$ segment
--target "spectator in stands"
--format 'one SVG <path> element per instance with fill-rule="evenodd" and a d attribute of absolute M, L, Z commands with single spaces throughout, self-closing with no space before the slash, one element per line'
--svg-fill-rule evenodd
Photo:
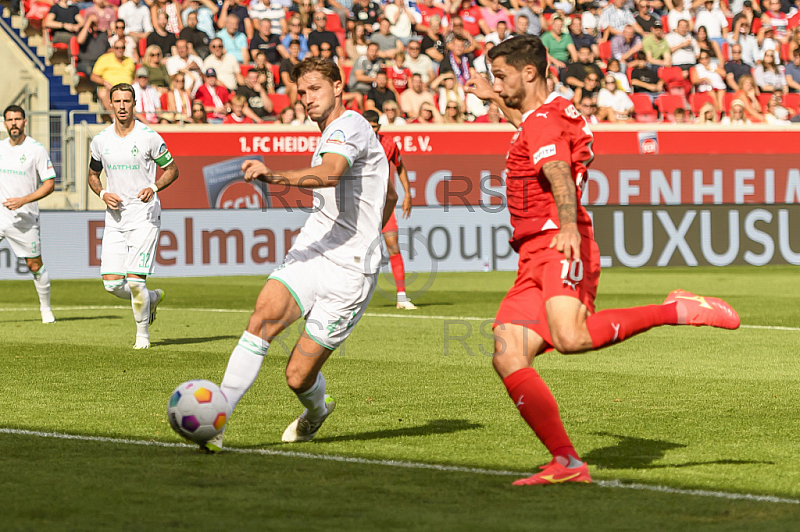
<path fill-rule="evenodd" d="M 406 57 L 404 51 L 398 51 L 394 57 L 394 64 L 386 70 L 390 86 L 394 88 L 398 96 L 408 88 L 412 73 L 405 65 L 405 61 Z"/>
<path fill-rule="evenodd" d="M 182 26 L 182 21 L 180 15 L 181 5 L 172 0 L 152 0 L 151 9 L 151 13 L 158 13 L 159 11 L 163 11 L 167 18 L 166 31 L 176 36 L 180 33 Z"/>
<path fill-rule="evenodd" d="M 205 83 L 199 87 L 196 93 L 195 98 L 203 103 L 207 114 L 208 123 L 221 124 L 227 113 L 227 104 L 229 100 L 229 91 L 223 86 L 218 83 L 217 74 L 214 68 L 208 68 L 205 73 Z"/>
<path fill-rule="evenodd" d="M 769 27 L 774 28 L 774 37 L 777 42 L 781 44 L 785 44 L 789 42 L 789 35 L 788 28 L 789 20 L 786 13 L 781 10 L 781 0 L 765 0 L 764 4 L 767 8 L 764 12 L 761 18 L 762 22 L 762 28 Z"/>
<path fill-rule="evenodd" d="M 280 82 L 278 89 L 278 93 L 284 93 L 288 96 L 290 101 L 294 101 L 297 97 L 297 86 L 295 80 L 292 79 L 292 73 L 294 66 L 300 62 L 299 56 L 300 50 L 300 45 L 299 40 L 295 39 L 289 45 L 289 57 L 282 59 L 279 70 Z"/>
<path fill-rule="evenodd" d="M 77 72 L 84 73 L 87 77 L 91 76 L 95 63 L 102 55 L 106 54 L 110 47 L 106 33 L 99 31 L 97 24 L 97 19 L 96 15 L 91 15 L 86 18 L 83 26 L 76 39 L 79 46 L 78 61 L 76 67 Z M 131 70 L 130 75 L 132 81 L 133 72 Z M 124 45 L 122 48 L 124 58 Z"/>
<path fill-rule="evenodd" d="M 126 28 L 126 34 L 136 41 L 147 37 L 147 35 L 153 31 L 153 27 L 150 8 L 143 0 L 128 0 L 120 6 L 117 13 L 118 17 L 118 21 L 123 21 Z"/>
<path fill-rule="evenodd" d="M 713 124 L 717 122 L 717 112 L 714 106 L 710 103 L 705 103 L 700 109 L 694 123 L 701 125 L 708 124 Z"/>
<path fill-rule="evenodd" d="M 421 20 L 416 24 L 415 29 L 417 34 L 422 35 L 428 31 L 430 24 L 430 19 L 435 16 L 439 18 L 439 21 L 446 20 L 446 12 L 441 8 L 434 4 L 434 0 L 422 0 L 422 2 L 417 2 L 417 8 L 421 16 Z"/>
<path fill-rule="evenodd" d="M 244 34 L 248 42 L 254 36 L 254 29 L 248 8 L 249 0 L 224 0 L 217 20 L 217 27 L 221 29 L 227 29 L 232 36 L 239 33 Z M 237 23 L 232 32 L 229 26 L 228 18 L 235 15 Z"/>
<path fill-rule="evenodd" d="M 281 39 L 281 43 L 278 47 L 279 54 L 284 58 L 289 58 L 289 46 L 292 41 L 297 40 L 300 46 L 298 58 L 301 62 L 309 52 L 308 42 L 306 37 L 302 30 L 302 24 L 300 18 L 294 15 L 289 21 L 289 32 Z"/>
<path fill-rule="evenodd" d="M 216 29 L 213 18 L 218 13 L 219 9 L 214 0 L 188 0 L 188 6 L 182 12 L 184 26 L 189 25 L 189 15 L 195 12 L 197 20 L 196 28 L 205 33 L 209 40 L 216 36 Z M 190 42 L 195 42 L 191 39 L 185 39 Z M 186 38 L 181 32 L 181 37 Z M 196 48 L 194 52 L 200 52 Z M 200 54 L 204 58 L 206 57 Z"/>
<path fill-rule="evenodd" d="M 745 105 L 740 99 L 734 99 L 731 103 L 729 114 L 725 116 L 720 120 L 720 124 L 727 125 L 732 125 L 736 126 L 749 125 L 752 123 L 745 115 Z"/>
<path fill-rule="evenodd" d="M 211 38 L 203 31 L 198 28 L 198 13 L 194 11 L 187 15 L 184 26 L 179 35 L 179 40 L 184 40 L 189 44 L 191 53 L 201 58 L 207 57 L 210 52 L 208 47 Z"/>
<path fill-rule="evenodd" d="M 161 110 L 160 96 L 159 91 L 148 83 L 149 75 L 147 68 L 139 67 L 135 73 L 135 81 L 133 84 L 135 99 L 135 105 L 134 112 L 138 120 L 146 124 L 158 124 L 160 121 L 158 114 Z"/>
<path fill-rule="evenodd" d="M 256 55 L 256 65 L 252 70 L 258 74 L 258 82 L 268 94 L 272 94 L 276 93 L 277 87 L 279 80 L 276 80 L 272 70 L 271 65 L 267 60 L 266 54 L 262 52 L 258 52 Z"/>
<path fill-rule="evenodd" d="M 377 3 L 372 0 L 355 0 L 352 10 L 354 21 L 363 24 L 368 34 L 378 30 L 378 21 L 381 17 L 383 13 L 379 3 Z"/>
<path fill-rule="evenodd" d="M 327 15 L 321 11 L 316 11 L 313 18 L 316 29 L 311 32 L 308 37 L 308 44 L 311 55 L 316 56 L 320 56 L 320 47 L 324 42 L 330 47 L 334 57 L 338 59 L 344 57 L 344 52 L 335 33 L 326 29 L 327 25 Z"/>
<path fill-rule="evenodd" d="M 716 41 L 709 40 L 705 26 L 699 26 L 697 30 L 697 36 L 696 38 L 698 46 L 701 52 L 705 51 L 714 60 L 721 61 L 722 54 L 720 46 Z"/>
<path fill-rule="evenodd" d="M 603 34 L 598 32 L 598 27 L 601 15 L 602 15 L 602 9 L 598 0 L 592 0 L 592 2 L 588 3 L 587 9 L 581 15 L 582 28 L 583 28 L 585 32 L 595 37 L 600 41 Z"/>
<path fill-rule="evenodd" d="M 732 32 L 728 34 L 728 41 L 732 51 L 734 45 L 739 45 L 740 49 L 740 61 L 749 67 L 754 68 L 757 62 L 756 57 L 758 50 L 758 43 L 756 37 L 750 34 L 750 23 L 746 17 L 740 17 L 734 23 L 734 27 Z"/>
<path fill-rule="evenodd" d="M 762 108 L 759 99 L 759 91 L 752 76 L 748 74 L 739 77 L 739 89 L 734 95 L 735 98 L 741 100 L 745 107 L 746 115 L 751 119 L 755 121 L 763 121 Z"/>
<path fill-rule="evenodd" d="M 440 65 L 439 75 L 449 72 L 454 74 L 459 84 L 463 86 L 475 73 L 474 66 L 469 56 L 465 54 L 465 40 L 460 36 L 456 36 L 449 51 Z"/>
<path fill-rule="evenodd" d="M 286 19 L 286 11 L 279 5 L 269 0 L 259 0 L 250 4 L 249 15 L 256 27 L 256 21 L 260 21 L 267 20 L 269 23 L 269 31 L 263 33 L 279 37 L 288 31 L 288 25 Z"/>
<path fill-rule="evenodd" d="M 518 15 L 515 19 L 515 28 L 514 35 L 528 35 L 529 21 L 530 19 L 525 15 Z"/>
<path fill-rule="evenodd" d="M 410 41 L 407 47 L 408 54 L 405 61 L 405 65 L 412 74 L 417 74 L 421 76 L 422 83 L 427 85 L 434 77 L 433 62 L 429 56 L 421 53 L 421 43 L 418 41 Z"/>
<path fill-rule="evenodd" d="M 474 123 L 489 124 L 498 124 L 506 122 L 496 103 L 492 102 L 487 106 L 487 111 L 485 115 L 479 117 L 474 120 Z"/>
<path fill-rule="evenodd" d="M 216 38 L 211 40 L 209 47 L 211 53 L 204 61 L 204 68 L 214 70 L 220 84 L 230 91 L 235 91 L 239 84 L 243 83 L 240 65 L 232 55 L 226 52 L 225 48 L 221 39 Z"/>
<path fill-rule="evenodd" d="M 279 63 L 281 58 L 277 48 L 280 43 L 280 36 L 271 33 L 272 25 L 269 19 L 263 18 L 257 21 L 258 31 L 250 42 L 249 48 L 251 58 L 255 58 L 257 53 L 264 53 L 266 58 L 272 63 Z"/>
<path fill-rule="evenodd" d="M 384 13 L 385 19 L 389 21 L 391 34 L 398 38 L 406 46 L 414 36 L 413 27 L 416 22 L 422 20 L 422 15 L 417 11 L 415 11 L 406 5 L 405 0 L 392 0 L 384 7 Z"/>
<path fill-rule="evenodd" d="M 600 123 L 597 117 L 597 105 L 594 99 L 589 96 L 583 96 L 579 102 L 578 109 L 588 124 L 593 125 Z"/>
<path fill-rule="evenodd" d="M 112 47 L 117 42 L 122 41 L 125 45 L 125 56 L 130 58 L 135 62 L 139 62 L 138 49 L 138 42 L 128 35 L 125 34 L 125 24 L 124 20 L 120 19 L 114 23 L 114 33 L 109 38 L 109 43 Z"/>
<path fill-rule="evenodd" d="M 633 14 L 624 7 L 626 0 L 614 0 L 609 2 L 602 12 L 598 25 L 598 30 L 603 32 L 602 42 L 608 40 L 613 36 L 621 34 L 626 26 L 634 26 L 638 33 L 643 33 L 639 27 Z"/>
<path fill-rule="evenodd" d="M 451 19 L 451 23 L 448 29 L 443 31 L 443 38 L 445 46 L 445 50 L 450 50 L 456 37 L 461 37 L 466 44 L 465 47 L 465 53 L 472 55 L 477 49 L 477 43 L 475 39 L 464 27 L 464 23 L 460 16 L 454 15 Z"/>
<path fill-rule="evenodd" d="M 356 23 L 350 33 L 350 34 L 345 43 L 345 49 L 349 63 L 351 64 L 359 57 L 366 55 L 368 45 L 367 34 L 364 24 Z"/>
<path fill-rule="evenodd" d="M 415 72 L 411 78 L 410 86 L 409 90 L 403 91 L 399 97 L 399 104 L 404 114 L 411 120 L 417 118 L 419 111 L 421 105 L 426 102 L 432 105 L 435 105 L 433 94 L 429 91 L 424 83 L 421 75 Z"/>
<path fill-rule="evenodd" d="M 686 111 L 683 107 L 678 107 L 673 110 L 672 115 L 672 121 L 677 124 L 683 124 L 688 123 L 687 120 Z"/>
<path fill-rule="evenodd" d="M 595 37 L 583 31 L 581 17 L 576 16 L 571 18 L 569 25 L 569 33 L 575 47 L 578 50 L 585 46 L 590 48 L 595 57 L 599 57 L 599 48 Z"/>
<path fill-rule="evenodd" d="M 603 73 L 599 66 L 595 63 L 593 54 L 591 50 L 588 46 L 584 46 L 578 50 L 578 61 L 570 64 L 566 72 L 566 84 L 573 89 L 583 86 L 585 78 L 592 73 L 596 76 L 595 83 L 602 78 Z"/>
<path fill-rule="evenodd" d="M 168 21 L 166 12 L 159 10 L 156 15 L 154 27 L 154 31 L 147 36 L 146 43 L 148 47 L 153 45 L 158 46 L 162 53 L 162 57 L 167 57 L 173 54 L 173 48 L 177 41 L 176 35 L 166 30 Z"/>
<path fill-rule="evenodd" d="M 439 64 L 443 61 L 446 50 L 445 47 L 444 39 L 440 34 L 440 21 L 436 15 L 430 18 L 430 24 L 428 29 L 421 42 L 421 46 L 422 52 L 432 59 L 434 67 L 434 71 L 438 72 Z"/>
<path fill-rule="evenodd" d="M 203 82 L 203 75 L 204 65 L 203 61 L 199 56 L 190 54 L 188 42 L 180 38 L 176 43 L 176 54 L 167 59 L 166 68 L 171 79 L 179 72 L 185 75 L 185 88 L 191 95 Z"/>
<path fill-rule="evenodd" d="M 517 0 L 518 7 L 515 12 L 513 28 L 514 27 L 517 33 L 523 34 L 540 35 L 542 28 L 540 16 L 543 10 L 535 0 Z M 523 24 L 524 28 L 520 30 L 520 17 L 525 19 Z"/>
<path fill-rule="evenodd" d="M 295 16 L 299 18 L 301 23 L 303 33 L 307 38 L 313 27 L 313 22 L 314 6 L 311 0 L 301 0 L 293 5 L 290 11 L 295 13 Z"/>
<path fill-rule="evenodd" d="M 491 63 L 487 64 L 488 60 L 488 54 L 495 45 L 492 41 L 484 42 L 484 49 L 482 54 L 473 61 L 473 65 L 477 74 L 485 74 L 491 83 L 493 83 L 493 77 L 490 72 L 491 68 Z"/>
<path fill-rule="evenodd" d="M 378 45 L 375 43 L 370 43 L 367 48 L 367 53 L 357 58 L 352 69 L 349 81 L 349 91 L 359 93 L 366 96 L 376 81 L 377 73 L 383 69 L 383 61 L 378 55 Z"/>
<path fill-rule="evenodd" d="M 654 14 L 651 9 L 648 0 L 637 0 L 636 5 L 637 13 L 635 17 L 636 22 L 642 30 L 641 36 L 644 38 L 651 33 L 654 24 L 656 20 L 660 21 L 660 17 Z"/>
<path fill-rule="evenodd" d="M 511 38 L 512 36 L 508 29 L 509 25 L 505 20 L 501 20 L 494 26 L 495 30 L 484 37 L 484 43 L 491 43 L 495 45 L 499 44 L 504 41 Z"/>
<path fill-rule="evenodd" d="M 114 7 L 110 5 L 104 0 L 93 0 L 93 5 L 84 11 L 84 17 L 88 19 L 93 14 L 96 18 L 99 31 L 110 34 L 113 24 L 117 19 L 117 13 Z"/>
<path fill-rule="evenodd" d="M 624 70 L 628 61 L 643 49 L 641 36 L 636 33 L 634 26 L 628 25 L 623 30 L 622 34 L 613 36 L 610 40 L 612 52 L 612 57 L 620 61 L 622 69 Z"/>
<path fill-rule="evenodd" d="M 160 90 L 166 92 L 169 86 L 171 79 L 167 70 L 162 61 L 161 50 L 155 45 L 151 45 L 146 48 L 144 57 L 142 58 L 143 66 L 148 70 L 149 78 L 149 83 Z"/>
<path fill-rule="evenodd" d="M 195 100 L 192 105 L 192 122 L 200 124 L 208 124 L 207 115 L 203 103 L 198 100 Z"/>
<path fill-rule="evenodd" d="M 426 102 L 421 104 L 415 119 L 411 121 L 411 123 L 418 124 L 438 124 L 443 122 L 442 117 L 431 103 Z"/>
<path fill-rule="evenodd" d="M 481 8 L 481 15 L 487 26 L 488 31 L 484 34 L 491 34 L 491 30 L 495 29 L 500 22 L 506 23 L 506 28 L 513 25 L 511 15 L 507 9 L 501 5 L 499 0 L 488 0 L 488 4 Z"/>
<path fill-rule="evenodd" d="M 695 21 L 695 27 L 705 27 L 709 39 L 713 41 L 720 47 L 725 40 L 728 32 L 728 24 L 727 19 L 720 7 L 715 6 L 715 0 L 704 0 L 704 8 L 697 10 Z"/>
<path fill-rule="evenodd" d="M 452 1 L 450 11 L 451 15 L 456 15 L 460 17 L 463 22 L 463 29 L 473 37 L 483 34 L 484 35 L 490 33 L 491 30 L 482 16 L 481 8 L 473 4 L 471 0 Z"/>
<path fill-rule="evenodd" d="M 648 95 L 654 100 L 657 94 L 663 91 L 663 81 L 659 79 L 656 71 L 650 67 L 644 52 L 639 52 L 634 60 L 629 65 L 631 80 L 631 87 L 634 93 L 643 93 Z"/>
<path fill-rule="evenodd" d="M 231 97 L 229 103 L 230 111 L 224 118 L 222 124 L 251 124 L 264 121 L 260 119 L 256 121 L 252 116 L 248 116 L 245 111 L 248 110 L 247 99 L 243 96 L 236 94 Z M 253 114 L 251 110 L 249 114 Z"/>
<path fill-rule="evenodd" d="M 239 86 L 236 91 L 236 94 L 245 98 L 249 109 L 258 117 L 263 120 L 273 114 L 273 105 L 267 93 L 259 82 L 259 73 L 254 69 L 250 69 L 244 77 L 244 84 Z"/>
<path fill-rule="evenodd" d="M 796 48 L 792 53 L 791 60 L 786 66 L 784 71 L 788 91 L 791 92 L 796 93 L 800 92 L 800 48 Z"/>
<path fill-rule="evenodd" d="M 607 66 L 607 75 L 613 75 L 617 83 L 617 88 L 622 91 L 628 93 L 632 93 L 628 78 L 621 70 L 620 62 L 615 59 L 609 59 Z M 628 63 L 630 69 L 630 64 L 636 62 L 636 58 L 635 55 Z"/>
<path fill-rule="evenodd" d="M 378 44 L 378 56 L 385 60 L 391 60 L 398 51 L 402 51 L 404 47 L 401 41 L 395 36 L 390 33 L 390 22 L 384 18 L 379 23 L 379 28 L 378 32 L 374 33 L 370 36 L 370 42 Z"/>
<path fill-rule="evenodd" d="M 574 89 L 573 99 L 573 103 L 577 105 L 585 97 L 590 97 L 595 100 L 600 87 L 599 80 L 603 77 L 602 72 L 600 75 L 593 73 L 586 75 L 582 86 L 579 86 Z M 555 90 L 555 82 L 553 87 Z"/>
<path fill-rule="evenodd" d="M 51 39 L 54 44 L 69 44 L 72 37 L 77 37 L 84 23 L 84 19 L 76 5 L 67 3 L 67 0 L 58 0 L 55 4 L 51 6 L 50 10 L 43 22 L 43 27 L 52 30 Z"/>
<path fill-rule="evenodd" d="M 742 61 L 742 46 L 739 44 L 733 44 L 731 47 L 731 51 L 732 59 L 725 64 L 725 70 L 726 74 L 725 79 L 729 92 L 735 92 L 739 90 L 739 80 L 743 74 L 750 74 L 751 68 Z"/>
<path fill-rule="evenodd" d="M 680 20 L 684 20 L 687 22 L 689 31 L 692 31 L 694 27 L 694 19 L 691 10 L 691 0 L 672 0 L 673 6 L 670 10 L 667 16 L 668 26 L 673 33 L 676 29 Z"/>
<path fill-rule="evenodd" d="M 396 101 L 389 100 L 385 102 L 382 107 L 383 113 L 379 119 L 379 124 L 384 125 L 392 125 L 401 126 L 407 124 L 406 120 L 400 116 L 399 107 Z"/>
<path fill-rule="evenodd" d="M 443 123 L 448 124 L 461 124 L 465 122 L 465 119 L 461 103 L 457 101 L 447 101 L 445 108 L 445 112 L 443 115 Z"/>
<path fill-rule="evenodd" d="M 696 64 L 696 59 L 700 52 L 699 47 L 696 41 L 689 32 L 689 23 L 682 19 L 678 23 L 675 31 L 667 35 L 666 39 L 670 46 L 672 65 L 679 67 L 683 70 L 687 71 Z"/>
<path fill-rule="evenodd" d="M 228 14 L 225 19 L 225 28 L 217 31 L 217 38 L 221 40 L 225 48 L 236 60 L 240 64 L 248 64 L 250 60 L 248 45 L 248 37 L 243 33 L 238 31 L 239 23 L 239 17 L 234 14 Z"/>
<path fill-rule="evenodd" d="M 91 71 L 90 79 L 98 86 L 97 95 L 105 110 L 112 110 L 110 99 L 110 89 L 120 83 L 132 83 L 135 70 L 135 64 L 131 59 L 124 56 L 125 46 L 123 42 L 117 42 L 111 49 L 111 51 L 100 56 L 96 61 Z M 87 19 L 87 25 L 92 24 L 96 21 L 96 15 L 90 15 Z M 104 33 L 100 33 L 103 37 L 104 42 L 108 44 Z M 81 36 L 79 35 L 78 39 L 80 43 Z"/>
<path fill-rule="evenodd" d="M 695 91 L 699 93 L 709 92 L 713 95 L 714 107 L 718 113 L 724 110 L 723 98 L 727 87 L 724 80 L 726 74 L 724 69 L 717 63 L 712 61 L 707 51 L 701 51 L 699 58 L 699 62 L 695 67 L 692 74 L 692 82 L 695 87 Z"/>
<path fill-rule="evenodd" d="M 317 125 L 308 117 L 306 107 L 302 102 L 298 100 L 293 104 L 294 118 L 291 124 L 296 126 L 301 125 Z"/>
<path fill-rule="evenodd" d="M 366 96 L 366 109 L 372 109 L 381 112 L 383 106 L 386 101 L 397 101 L 397 96 L 388 83 L 388 78 L 385 71 L 381 69 L 377 72 L 375 80 L 375 86 L 369 89 Z"/>
<path fill-rule="evenodd" d="M 761 93 L 777 93 L 784 92 L 787 88 L 786 78 L 780 66 L 775 63 L 776 52 L 772 50 L 767 50 L 764 54 L 763 61 L 753 70 L 753 77 Z"/>
<path fill-rule="evenodd" d="M 461 110 L 465 101 L 465 94 L 462 86 L 456 80 L 455 75 L 451 72 L 447 72 L 440 75 L 431 82 L 431 89 L 438 92 L 438 98 L 439 112 L 444 116 L 447 103 L 452 102 L 458 103 Z"/>
<path fill-rule="evenodd" d="M 764 114 L 764 121 L 770 125 L 790 125 L 788 110 L 782 106 L 780 95 L 779 93 L 775 93 L 769 100 L 767 104 L 767 108 Z"/>
<path fill-rule="evenodd" d="M 294 109 L 290 106 L 283 109 L 279 114 L 279 123 L 282 125 L 291 125 L 295 118 Z"/>
<path fill-rule="evenodd" d="M 554 16 L 551 21 L 550 26 L 550 31 L 542 34 L 541 39 L 552 59 L 552 63 L 560 70 L 566 69 L 567 63 L 570 62 L 578 61 L 577 51 L 570 35 L 562 33 L 563 25 L 562 17 Z"/>
<path fill-rule="evenodd" d="M 323 7 L 333 12 L 338 16 L 341 28 L 347 29 L 353 24 L 349 22 L 351 18 L 351 11 L 353 7 L 353 0 L 322 0 L 317 3 L 318 7 Z"/>
<path fill-rule="evenodd" d="M 604 79 L 603 87 L 599 91 L 597 96 L 598 114 L 598 118 L 612 122 L 624 122 L 633 120 L 631 115 L 634 105 L 629 96 L 617 88 L 617 82 L 613 75 L 607 74 Z"/>
<path fill-rule="evenodd" d="M 187 122 L 191 121 L 192 107 L 192 102 L 190 93 L 185 88 L 185 77 L 183 73 L 177 73 L 172 78 L 171 86 L 166 98 L 167 102 L 167 106 L 166 111 L 172 113 L 172 118 L 174 122 Z"/>
<path fill-rule="evenodd" d="M 550 71 L 547 76 L 546 80 L 547 94 L 555 93 L 559 96 L 571 101 L 572 101 L 575 96 L 575 91 L 567 86 L 560 82 L 558 78 Z"/>
<path fill-rule="evenodd" d="M 672 62 L 670 46 L 665 37 L 663 27 L 660 20 L 656 20 L 651 27 L 652 33 L 643 39 L 642 45 L 647 63 L 655 67 L 668 67 L 672 66 Z"/>

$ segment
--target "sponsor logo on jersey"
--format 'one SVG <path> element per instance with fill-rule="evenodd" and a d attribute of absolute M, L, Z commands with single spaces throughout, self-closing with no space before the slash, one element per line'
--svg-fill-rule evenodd
<path fill-rule="evenodd" d="M 341 130 L 335 130 L 328 138 L 326 142 L 328 143 L 344 145 L 346 141 L 346 137 L 345 133 Z"/>
<path fill-rule="evenodd" d="M 536 164 L 542 159 L 556 155 L 556 148 L 554 144 L 550 144 L 542 147 L 534 154 L 533 159 L 533 163 Z"/>
<path fill-rule="evenodd" d="M 109 170 L 126 170 L 130 171 L 135 170 L 139 170 L 141 166 L 137 164 L 133 165 L 121 164 L 117 164 L 119 165 L 108 165 L 106 168 Z"/>

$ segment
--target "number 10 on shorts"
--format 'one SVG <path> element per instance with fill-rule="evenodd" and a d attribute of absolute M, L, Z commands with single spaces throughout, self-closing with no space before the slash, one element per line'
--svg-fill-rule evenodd
<path fill-rule="evenodd" d="M 563 283 L 569 286 L 574 290 L 577 289 L 577 284 L 583 280 L 584 270 L 582 262 L 580 259 L 569 261 L 564 259 L 560 261 L 562 265 L 561 276 Z"/>

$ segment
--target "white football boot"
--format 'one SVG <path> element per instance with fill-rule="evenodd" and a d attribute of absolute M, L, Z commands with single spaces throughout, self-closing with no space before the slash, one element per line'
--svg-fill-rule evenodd
<path fill-rule="evenodd" d="M 312 440 L 314 438 L 322 424 L 334 410 L 335 406 L 335 401 L 327 393 L 325 396 L 325 404 L 328 412 L 321 418 L 317 420 L 311 420 L 307 419 L 308 410 L 306 408 L 303 413 L 287 427 L 282 436 L 282 442 L 303 442 Z"/>
<path fill-rule="evenodd" d="M 150 348 L 150 343 L 149 338 L 137 335 L 136 337 L 136 341 L 133 347 L 133 349 L 146 349 Z"/>
<path fill-rule="evenodd" d="M 43 309 L 41 311 L 42 323 L 48 324 L 51 323 L 55 323 L 55 318 L 53 312 L 49 309 Z"/>

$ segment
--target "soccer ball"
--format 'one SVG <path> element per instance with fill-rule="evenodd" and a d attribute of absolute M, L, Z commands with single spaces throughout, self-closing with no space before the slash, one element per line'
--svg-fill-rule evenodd
<path fill-rule="evenodd" d="M 217 385 L 207 380 L 192 380 L 179 385 L 170 396 L 167 412 L 169 422 L 174 431 L 181 436 L 196 443 L 205 443 L 222 432 L 231 414 L 231 408 L 222 392 Z"/>

